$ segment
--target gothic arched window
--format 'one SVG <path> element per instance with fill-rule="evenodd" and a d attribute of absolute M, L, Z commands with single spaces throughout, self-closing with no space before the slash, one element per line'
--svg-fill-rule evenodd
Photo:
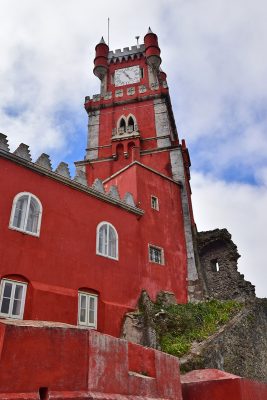
<path fill-rule="evenodd" d="M 134 128 L 135 124 L 132 116 L 130 116 L 128 120 L 128 124 L 127 129 L 129 132 L 133 132 L 134 130 Z"/>
<path fill-rule="evenodd" d="M 122 117 L 119 124 L 119 133 L 122 134 L 126 132 L 126 122 L 124 118 Z"/>
<path fill-rule="evenodd" d="M 14 199 L 12 209 L 9 227 L 16 230 L 30 234 L 35 236 L 39 236 L 40 232 L 41 219 L 42 213 L 42 207 L 41 203 L 37 197 L 30 193 L 23 192 L 16 195 Z"/>
<path fill-rule="evenodd" d="M 113 225 L 107 222 L 102 222 L 98 225 L 97 230 L 97 254 L 102 255 L 106 257 L 114 259 L 118 259 L 118 235 L 116 230 Z"/>

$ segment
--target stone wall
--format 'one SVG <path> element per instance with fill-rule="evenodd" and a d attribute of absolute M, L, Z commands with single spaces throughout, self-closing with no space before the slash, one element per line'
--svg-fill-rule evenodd
<path fill-rule="evenodd" d="M 231 239 L 230 233 L 225 229 L 216 229 L 212 231 L 200 232 L 197 235 L 197 248 L 199 256 L 199 260 L 201 265 L 202 277 L 208 298 L 212 298 L 224 300 L 231 299 L 242 301 L 255 298 L 255 287 L 249 282 L 244 279 L 244 275 L 240 274 L 237 269 L 237 261 L 240 256 L 238 253 L 237 248 Z"/>
<path fill-rule="evenodd" d="M 181 366 L 183 370 L 193 370 L 199 368 L 215 368 L 244 377 L 261 381 L 267 382 L 267 299 L 257 299 L 244 307 L 243 311 L 226 325 L 225 327 L 201 344 L 195 344 L 192 349 L 190 354 L 180 360 Z"/>

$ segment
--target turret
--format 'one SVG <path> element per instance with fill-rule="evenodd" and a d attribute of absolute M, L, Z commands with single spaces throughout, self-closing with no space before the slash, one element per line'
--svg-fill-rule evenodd
<path fill-rule="evenodd" d="M 160 49 L 158 45 L 158 40 L 157 35 L 153 33 L 150 27 L 149 28 L 148 32 L 145 36 L 144 39 L 145 49 L 145 53 L 148 64 L 153 68 L 157 70 L 161 64 Z"/>
<path fill-rule="evenodd" d="M 96 46 L 95 48 L 96 54 L 94 61 L 94 68 L 93 72 L 102 82 L 102 80 L 105 76 L 107 72 L 108 66 L 108 56 L 109 48 L 102 37 L 100 41 Z"/>

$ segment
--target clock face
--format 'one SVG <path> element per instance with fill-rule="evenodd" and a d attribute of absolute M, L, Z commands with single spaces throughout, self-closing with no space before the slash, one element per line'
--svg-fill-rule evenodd
<path fill-rule="evenodd" d="M 133 67 L 124 68 L 116 70 L 115 71 L 114 80 L 115 86 L 121 86 L 136 83 L 140 81 L 140 70 L 139 66 L 131 66 Z"/>

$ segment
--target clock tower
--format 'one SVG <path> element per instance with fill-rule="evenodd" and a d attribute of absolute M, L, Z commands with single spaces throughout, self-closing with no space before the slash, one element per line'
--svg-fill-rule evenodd
<path fill-rule="evenodd" d="M 153 177 L 159 175 L 179 184 L 180 188 L 183 220 L 187 254 L 187 278 L 189 299 L 197 284 L 198 276 L 195 261 L 193 243 L 193 233 L 195 228 L 191 201 L 190 178 L 190 160 L 188 151 L 184 140 L 179 141 L 166 79 L 166 74 L 161 68 L 160 50 L 157 35 L 149 28 L 142 44 L 111 51 L 108 46 L 102 38 L 95 48 L 94 73 L 100 80 L 100 94 L 85 97 L 85 108 L 89 116 L 87 148 L 84 161 L 76 162 L 76 166 L 86 173 L 88 184 L 92 185 L 97 178 L 102 180 L 107 191 L 113 183 L 117 185 L 122 197 L 126 191 L 133 193 L 136 204 L 141 204 L 140 197 L 138 193 L 138 179 L 129 173 L 129 168 L 134 165 L 144 166 L 152 172 Z M 167 199 L 170 208 L 174 199 Z"/>

